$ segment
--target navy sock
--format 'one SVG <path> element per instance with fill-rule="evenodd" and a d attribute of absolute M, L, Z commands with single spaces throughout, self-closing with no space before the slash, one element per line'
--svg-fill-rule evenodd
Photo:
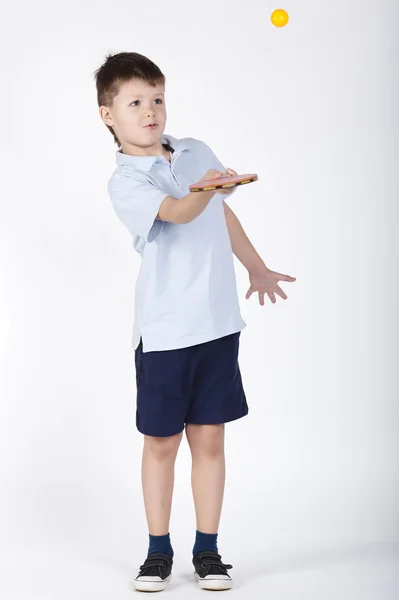
<path fill-rule="evenodd" d="M 218 549 L 217 542 L 218 533 L 214 534 L 210 534 L 199 532 L 201 531 L 196 530 L 196 535 L 195 544 L 193 548 L 193 555 L 199 552 L 208 550 L 209 551 L 213 551 L 218 553 Z"/>
<path fill-rule="evenodd" d="M 149 545 L 148 556 L 153 553 L 158 552 L 164 553 L 170 555 L 173 559 L 174 553 L 171 543 L 170 536 L 170 532 L 169 534 L 158 536 L 154 536 L 149 533 Z"/>

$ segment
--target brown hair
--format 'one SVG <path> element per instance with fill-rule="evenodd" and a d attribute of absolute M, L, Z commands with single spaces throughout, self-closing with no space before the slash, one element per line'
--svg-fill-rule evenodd
<path fill-rule="evenodd" d="M 138 53 L 132 52 L 123 52 L 113 55 L 107 55 L 105 61 L 100 68 L 96 70 L 94 74 L 96 83 L 97 93 L 97 101 L 99 107 L 103 106 L 112 107 L 114 97 L 118 94 L 121 84 L 125 83 L 133 79 L 136 79 L 154 86 L 159 83 L 165 85 L 166 78 L 157 65 L 148 58 Z M 112 134 L 117 145 L 121 147 L 120 142 L 111 126 L 106 125 Z"/>

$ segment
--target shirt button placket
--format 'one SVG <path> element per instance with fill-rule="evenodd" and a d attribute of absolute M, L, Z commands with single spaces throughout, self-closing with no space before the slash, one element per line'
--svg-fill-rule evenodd
<path fill-rule="evenodd" d="M 170 166 L 170 170 L 178 186 L 179 186 L 179 183 L 176 177 L 175 176 L 174 172 L 171 165 Z"/>

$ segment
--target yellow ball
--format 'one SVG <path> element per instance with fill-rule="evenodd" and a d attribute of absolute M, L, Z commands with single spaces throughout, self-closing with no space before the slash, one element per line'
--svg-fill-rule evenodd
<path fill-rule="evenodd" d="M 271 18 L 271 20 L 273 24 L 277 27 L 284 27 L 288 22 L 289 18 L 288 14 L 285 10 L 281 9 L 277 9 L 272 13 Z"/>

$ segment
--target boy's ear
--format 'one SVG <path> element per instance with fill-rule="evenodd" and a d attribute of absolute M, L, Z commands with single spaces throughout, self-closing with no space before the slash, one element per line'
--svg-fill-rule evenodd
<path fill-rule="evenodd" d="M 99 106 L 99 111 L 100 117 L 104 123 L 110 126 L 114 125 L 113 124 L 112 118 L 111 118 L 109 110 L 106 106 L 101 106 L 100 108 Z"/>

